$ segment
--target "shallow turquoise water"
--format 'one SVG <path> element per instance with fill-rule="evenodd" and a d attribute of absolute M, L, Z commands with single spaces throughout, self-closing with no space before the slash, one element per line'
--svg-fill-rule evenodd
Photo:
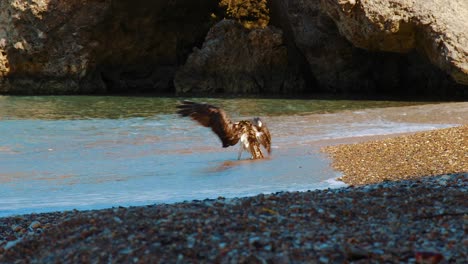
<path fill-rule="evenodd" d="M 133 97 L 115 96 L 0 96 L 0 119 L 49 119 L 53 120 L 60 119 L 88 119 L 99 118 L 110 119 L 140 117 L 152 117 L 156 115 L 170 114 L 174 113 L 177 102 L 188 98 Z M 193 98 L 198 102 L 205 102 L 223 107 L 232 117 L 258 115 L 258 116 L 301 115 L 316 113 L 326 113 L 344 110 L 353 110 L 369 108 L 396 106 L 414 105 L 419 103 L 400 101 L 341 100 L 286 99 L 272 99 L 238 98 L 226 99 L 204 98 Z"/>
<path fill-rule="evenodd" d="M 0 97 L 0 216 L 25 213 L 75 209 L 89 209 L 168 202 L 207 198 L 244 196 L 281 191 L 293 191 L 341 186 L 330 179 L 340 175 L 328 167 L 329 162 L 311 142 L 327 139 L 386 132 L 403 132 L 427 129 L 423 124 L 400 124 L 379 120 L 352 122 L 343 121 L 323 122 L 314 118 L 332 115 L 340 121 L 340 117 L 333 114 L 309 115 L 313 113 L 330 113 L 345 109 L 353 110 L 385 106 L 399 106 L 409 104 L 402 102 L 296 100 L 274 99 L 197 99 L 225 107 L 234 120 L 244 117 L 263 116 L 273 135 L 273 155 L 268 159 L 259 161 L 237 160 L 237 146 L 223 149 L 220 142 L 209 129 L 200 126 L 189 120 L 180 118 L 174 114 L 175 106 L 180 98 L 110 97 L 71 96 L 67 97 Z M 429 128 L 444 127 L 430 124 Z"/>

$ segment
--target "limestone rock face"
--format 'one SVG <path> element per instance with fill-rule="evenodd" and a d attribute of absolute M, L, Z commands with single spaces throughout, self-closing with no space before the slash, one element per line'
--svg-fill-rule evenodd
<path fill-rule="evenodd" d="M 424 55 L 435 65 L 452 76 L 459 83 L 468 85 L 468 1 L 462 0 L 441 1 L 437 0 L 321 0 L 322 7 L 336 23 L 341 33 L 357 47 L 373 51 L 385 51 L 406 53 L 412 50 L 416 50 Z"/>
<path fill-rule="evenodd" d="M 443 94 L 459 94 L 464 85 L 455 82 L 437 67 L 432 65 L 428 60 L 410 48 L 416 42 L 408 39 L 405 26 L 399 27 L 403 30 L 400 42 L 407 40 L 409 44 L 400 44 L 395 40 L 389 42 L 389 48 L 372 48 L 381 44 L 381 39 L 367 39 L 367 46 L 349 40 L 341 28 L 347 26 L 346 22 L 332 14 L 329 5 L 336 2 L 342 3 L 337 7 L 343 16 L 351 14 L 349 20 L 357 16 L 352 14 L 355 10 L 348 1 L 326 1 L 304 0 L 298 1 L 272 0 L 272 22 L 282 28 L 285 36 L 291 50 L 296 50 L 297 60 L 305 60 L 308 65 L 303 67 L 314 78 L 311 88 L 313 92 L 374 93 L 390 93 L 420 95 Z M 353 32 L 348 32 L 351 38 L 357 38 L 369 31 L 360 21 L 351 24 L 355 27 Z M 390 46 L 402 48 L 399 52 Z"/>
<path fill-rule="evenodd" d="M 218 9 L 217 2 L 211 0 L 139 1 L 122 0 L 118 1 L 44 0 L 15 0 L 13 1 L 0 1 L 0 93 L 32 93 L 36 94 L 106 92 L 173 92 L 172 78 L 177 67 L 189 53 L 194 45 L 201 43 L 206 33 L 212 24 L 210 14 Z"/>
<path fill-rule="evenodd" d="M 362 66 L 366 64 L 367 58 L 360 51 L 355 49 L 345 38 L 341 36 L 333 22 L 321 9 L 320 2 L 311 0 L 294 1 L 282 0 L 274 0 L 272 8 L 273 22 L 279 25 L 283 30 L 291 49 L 296 50 L 296 60 L 306 60 L 308 73 L 303 73 L 313 77 L 315 83 L 312 88 L 314 92 L 338 92 L 342 91 L 351 92 L 355 89 L 360 91 L 363 76 L 367 68 Z"/>
<path fill-rule="evenodd" d="M 304 82 L 294 65 L 289 62 L 287 49 L 283 41 L 282 31 L 273 27 L 259 28 L 250 30 L 245 28 L 240 24 L 232 20 L 222 20 L 209 31 L 203 45 L 200 49 L 196 48 L 188 58 L 186 64 L 180 68 L 174 81 L 177 93 L 227 93 L 231 94 L 246 93 L 265 93 L 274 94 L 302 92 L 304 88 Z"/>
<path fill-rule="evenodd" d="M 36 94 L 149 92 L 154 93 L 245 93 L 288 94 L 308 92 L 345 93 L 385 93 L 440 94 L 463 91 L 467 95 L 468 75 L 468 0 L 267 0 L 216 0 L 162 0 L 158 1 L 122 0 L 83 1 L 77 0 L 0 0 L 0 94 L 11 93 Z M 216 24 L 223 16 L 232 17 L 238 21 L 224 20 Z"/>

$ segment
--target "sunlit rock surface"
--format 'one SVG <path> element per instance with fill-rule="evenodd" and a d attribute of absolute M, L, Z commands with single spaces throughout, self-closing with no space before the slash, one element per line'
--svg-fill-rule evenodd
<path fill-rule="evenodd" d="M 188 55 L 194 45 L 201 43 L 212 23 L 210 14 L 218 9 L 217 2 L 208 0 L 194 1 L 187 0 L 167 1 L 118 1 L 38 0 L 34 1 L 16 0 L 14 1 L 0 1 L 0 93 L 74 93 L 97 92 L 173 92 L 172 80 L 176 68 L 182 59 Z"/>
<path fill-rule="evenodd" d="M 432 95 L 468 95 L 468 3 L 464 0 L 445 1 L 399 0 L 384 1 L 356 0 L 306 0 L 296 1 L 276 0 L 214 1 L 166 0 L 153 2 L 122 0 L 118 1 L 38 0 L 0 1 L 0 94 L 131 93 L 236 93 L 285 94 L 318 93 Z M 232 18 L 238 25 L 223 19 Z"/>
<path fill-rule="evenodd" d="M 210 30 L 201 49 L 195 49 L 188 59 L 186 64 L 178 71 L 175 81 L 176 91 L 180 93 L 284 93 L 302 92 L 304 88 L 304 83 L 298 71 L 288 60 L 288 50 L 283 41 L 282 31 L 272 27 L 260 28 L 249 30 L 233 20 L 223 20 Z"/>
<path fill-rule="evenodd" d="M 467 87 L 461 83 L 457 83 L 439 67 L 432 65 L 425 53 L 413 47 L 407 45 L 415 45 L 415 41 L 405 38 L 407 30 L 400 33 L 401 42 L 407 40 L 406 48 L 400 50 L 387 48 L 374 48 L 384 40 L 376 38 L 366 40 L 367 46 L 353 40 L 367 33 L 366 27 L 378 27 L 367 20 L 367 24 L 358 20 L 364 11 L 359 11 L 355 7 L 348 9 L 349 1 L 322 1 L 306 0 L 300 1 L 272 0 L 272 23 L 280 26 L 283 30 L 286 41 L 294 52 L 299 61 L 306 62 L 305 72 L 309 72 L 309 76 L 313 76 L 312 90 L 317 92 L 368 93 L 391 93 L 420 95 L 443 94 L 462 94 Z M 468 60 L 466 56 L 460 56 L 460 60 Z M 352 30 L 344 32 L 346 27 L 352 27 Z M 389 40 L 389 46 L 396 41 Z"/>
<path fill-rule="evenodd" d="M 442 1 L 432 0 L 321 0 L 322 7 L 336 23 L 341 33 L 357 47 L 369 50 L 407 53 L 414 49 L 423 54 L 434 64 L 449 74 L 459 83 L 468 85 L 468 1 L 464 0 Z"/>

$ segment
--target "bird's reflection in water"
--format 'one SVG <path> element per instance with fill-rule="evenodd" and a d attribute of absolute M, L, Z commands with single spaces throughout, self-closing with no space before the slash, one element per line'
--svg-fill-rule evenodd
<path fill-rule="evenodd" d="M 216 173 L 223 172 L 236 168 L 236 167 L 245 166 L 256 164 L 264 162 L 271 160 L 271 157 L 267 157 L 263 159 L 253 159 L 233 160 L 227 160 L 220 163 L 221 164 L 218 163 L 214 166 L 208 168 L 203 172 L 210 173 Z"/>

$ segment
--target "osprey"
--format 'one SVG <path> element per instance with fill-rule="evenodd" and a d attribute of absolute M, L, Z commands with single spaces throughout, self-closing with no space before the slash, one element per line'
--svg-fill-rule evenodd
<path fill-rule="evenodd" d="M 268 129 L 261 119 L 257 117 L 251 120 L 243 120 L 235 123 L 231 122 L 223 110 L 215 106 L 204 103 L 197 103 L 189 101 L 183 101 L 181 104 L 177 105 L 178 110 L 177 112 L 180 116 L 185 117 L 189 116 L 193 120 L 206 127 L 210 127 L 213 132 L 220 138 L 223 148 L 235 145 L 241 140 L 241 146 L 238 155 L 238 159 L 240 159 L 243 151 L 246 150 L 250 152 L 252 159 L 262 159 L 264 156 L 259 145 L 262 145 L 267 151 L 269 155 L 271 152 L 271 137 Z"/>

